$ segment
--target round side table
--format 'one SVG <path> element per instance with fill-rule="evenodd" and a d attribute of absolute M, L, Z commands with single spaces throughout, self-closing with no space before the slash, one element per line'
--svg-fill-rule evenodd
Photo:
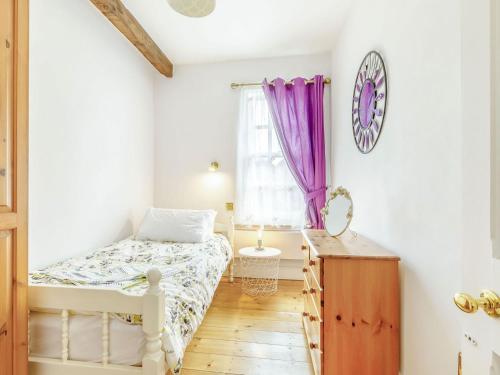
<path fill-rule="evenodd" d="M 281 250 L 269 247 L 265 247 L 261 250 L 254 247 L 246 247 L 239 250 L 242 281 L 242 289 L 244 293 L 252 296 L 265 295 L 271 295 L 277 292 L 278 286 L 279 265 Z"/>

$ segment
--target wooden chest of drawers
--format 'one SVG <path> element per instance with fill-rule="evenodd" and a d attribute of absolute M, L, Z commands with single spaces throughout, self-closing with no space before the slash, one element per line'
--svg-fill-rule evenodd
<path fill-rule="evenodd" d="M 316 375 L 395 375 L 399 374 L 400 338 L 400 298 L 398 269 L 399 265 L 399 258 L 372 242 L 361 236 L 348 233 L 338 238 L 330 237 L 324 230 L 304 230 L 302 251 L 304 256 L 304 287 L 303 292 L 304 304 L 303 321 L 314 369 Z"/>

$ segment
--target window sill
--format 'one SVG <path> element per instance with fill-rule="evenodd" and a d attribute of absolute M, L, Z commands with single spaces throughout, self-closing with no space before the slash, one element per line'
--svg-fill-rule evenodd
<path fill-rule="evenodd" d="M 265 225 L 263 229 L 265 230 L 263 231 L 269 231 L 290 232 L 299 232 L 304 228 L 298 227 L 296 227 L 288 225 L 277 226 L 269 225 Z M 259 225 L 234 224 L 234 229 L 240 231 L 257 231 L 260 227 L 260 225 Z"/>

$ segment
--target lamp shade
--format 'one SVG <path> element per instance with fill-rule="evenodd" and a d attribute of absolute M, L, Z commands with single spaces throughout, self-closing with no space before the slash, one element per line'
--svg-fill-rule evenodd
<path fill-rule="evenodd" d="M 216 0 L 168 0 L 169 5 L 177 12 L 183 15 L 190 17 L 203 17 L 208 15 L 213 12 L 215 8 Z"/>

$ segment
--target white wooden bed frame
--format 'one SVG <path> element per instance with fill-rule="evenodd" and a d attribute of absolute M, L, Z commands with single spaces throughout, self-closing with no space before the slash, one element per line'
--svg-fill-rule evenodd
<path fill-rule="evenodd" d="M 29 375 L 165 375 L 168 370 L 161 340 L 165 319 L 165 295 L 163 290 L 159 285 L 162 276 L 159 270 L 154 267 L 148 271 L 147 276 L 149 287 L 143 296 L 135 296 L 126 294 L 118 290 L 77 287 L 71 286 L 52 286 L 30 285 L 28 291 L 28 301 L 29 311 L 48 309 L 61 311 L 61 333 L 62 350 L 60 359 L 51 359 L 29 355 Z M 142 315 L 142 325 L 146 340 L 145 353 L 142 360 L 142 367 L 138 366 L 115 365 L 109 363 L 109 318 L 111 313 L 124 313 Z M 68 331 L 69 325 L 69 311 L 83 311 L 100 313 L 102 318 L 102 362 L 97 363 L 68 360 L 69 336 Z M 233 283 L 234 249 L 234 227 L 231 215 L 228 224 L 217 224 L 216 232 L 223 232 L 228 238 L 233 250 L 233 257 L 228 266 L 229 280 Z"/>

